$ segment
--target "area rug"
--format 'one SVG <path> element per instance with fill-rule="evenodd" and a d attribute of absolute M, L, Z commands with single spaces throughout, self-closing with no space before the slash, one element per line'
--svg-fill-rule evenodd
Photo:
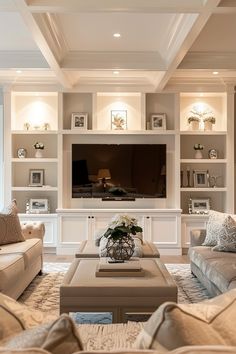
<path fill-rule="evenodd" d="M 59 287 L 62 282 L 65 273 L 69 267 L 71 263 L 44 263 L 43 276 L 37 276 L 24 292 L 19 299 L 19 301 L 31 307 L 51 314 L 58 315 L 59 313 Z M 207 291 L 191 273 L 189 264 L 166 264 L 166 266 L 176 283 L 178 288 L 178 303 L 194 303 L 202 301 L 210 297 Z M 100 314 L 78 314 L 74 315 L 78 323 L 111 323 L 111 313 L 106 313 L 101 318 Z"/>

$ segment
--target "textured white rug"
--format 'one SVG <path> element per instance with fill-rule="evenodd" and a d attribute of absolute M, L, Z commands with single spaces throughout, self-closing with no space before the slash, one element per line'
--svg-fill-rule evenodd
<path fill-rule="evenodd" d="M 20 298 L 19 301 L 33 308 L 34 308 L 57 315 L 59 314 L 59 287 L 65 274 L 71 263 L 44 263 L 44 272 L 42 276 L 37 276 L 24 292 Z M 207 291 L 191 273 L 189 264 L 167 264 L 166 267 L 175 280 L 178 287 L 178 303 L 193 303 L 205 300 L 205 299 L 209 298 Z M 92 315 L 92 320 L 91 315 L 85 314 L 87 315 L 80 315 L 79 319 L 77 318 L 78 322 L 83 323 L 99 323 L 99 318 L 96 314 Z M 110 323 L 110 315 L 103 316 L 102 323 Z"/>

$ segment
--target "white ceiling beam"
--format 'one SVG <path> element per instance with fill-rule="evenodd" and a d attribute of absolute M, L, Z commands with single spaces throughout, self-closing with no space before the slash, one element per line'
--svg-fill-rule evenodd
<path fill-rule="evenodd" d="M 206 0 L 204 11 L 203 13 L 199 14 L 191 29 L 175 55 L 170 62 L 168 69 L 157 87 L 157 90 L 162 90 L 165 86 L 178 66 L 181 62 L 192 45 L 203 28 L 211 15 L 212 15 L 213 11 L 218 5 L 220 2 L 220 0 Z"/>
<path fill-rule="evenodd" d="M 161 13 L 186 13 L 201 12 L 204 7 L 205 0 L 173 0 L 168 2 L 165 0 L 118 0 L 70 0 L 28 0 L 27 3 L 31 12 L 43 12 L 64 13 L 87 12 L 141 12 L 152 13 L 156 12 Z"/>
<path fill-rule="evenodd" d="M 210 70 L 219 69 L 236 69 L 236 52 L 188 52 L 178 67 L 178 69 L 206 69 Z"/>
<path fill-rule="evenodd" d="M 45 58 L 49 65 L 56 75 L 60 83 L 66 88 L 71 88 L 71 83 L 66 75 L 60 67 L 56 58 L 51 48 L 43 34 L 37 23 L 35 19 L 29 10 L 24 0 L 15 0 L 15 3 L 19 12 L 22 17 L 32 36 L 40 50 L 42 54 Z"/>

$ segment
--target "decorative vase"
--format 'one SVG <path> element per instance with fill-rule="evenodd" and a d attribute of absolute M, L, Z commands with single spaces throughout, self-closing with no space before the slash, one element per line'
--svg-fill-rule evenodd
<path fill-rule="evenodd" d="M 43 150 L 41 149 L 36 149 L 35 154 L 35 158 L 43 158 Z"/>
<path fill-rule="evenodd" d="M 133 237 L 128 234 L 127 235 L 120 238 L 116 239 L 109 238 L 107 242 L 106 248 L 107 252 L 107 257 L 109 257 L 113 260 L 129 260 L 133 254 L 135 246 Z"/>
<path fill-rule="evenodd" d="M 192 121 L 191 124 L 191 129 L 194 130 L 199 130 L 199 121 Z"/>
<path fill-rule="evenodd" d="M 203 157 L 202 151 L 200 150 L 196 150 L 195 155 L 195 159 L 202 159 Z"/>
<path fill-rule="evenodd" d="M 212 130 L 212 123 L 208 121 L 205 121 L 204 124 L 204 130 Z"/>

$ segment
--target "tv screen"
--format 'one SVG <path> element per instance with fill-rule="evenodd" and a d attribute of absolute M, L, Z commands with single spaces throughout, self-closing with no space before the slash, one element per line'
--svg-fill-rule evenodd
<path fill-rule="evenodd" d="M 107 200 L 145 198 L 166 198 L 166 144 L 160 144 L 72 144 L 72 198 L 102 198 Z"/>

